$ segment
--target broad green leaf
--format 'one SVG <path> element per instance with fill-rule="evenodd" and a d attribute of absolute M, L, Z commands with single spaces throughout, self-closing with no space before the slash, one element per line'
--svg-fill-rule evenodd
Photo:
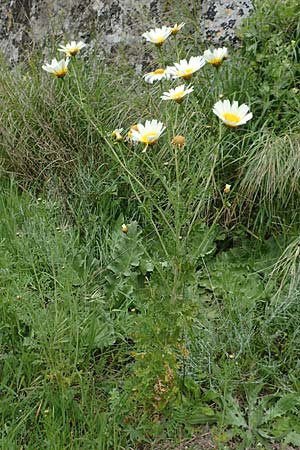
<path fill-rule="evenodd" d="M 294 410 L 295 407 L 299 406 L 300 402 L 299 395 L 295 394 L 287 394 L 279 399 L 275 405 L 275 406 L 270 408 L 266 413 L 265 415 L 262 423 L 266 423 L 273 420 L 274 418 L 282 416 L 289 412 L 289 411 Z"/>
<path fill-rule="evenodd" d="M 300 434 L 295 432 L 289 432 L 284 441 L 285 444 L 291 444 L 300 448 Z"/>

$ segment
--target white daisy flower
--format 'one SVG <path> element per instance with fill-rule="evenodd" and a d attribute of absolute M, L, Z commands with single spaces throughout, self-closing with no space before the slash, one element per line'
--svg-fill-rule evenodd
<path fill-rule="evenodd" d="M 71 43 L 67 43 L 64 47 L 64 45 L 60 45 L 60 46 L 58 49 L 58 51 L 66 53 L 66 54 L 68 57 L 75 56 L 82 48 L 86 46 L 86 44 L 82 41 L 77 42 L 75 41 L 71 41 Z"/>
<path fill-rule="evenodd" d="M 181 86 L 177 86 L 175 89 L 171 89 L 167 92 L 166 93 L 165 91 L 161 97 L 162 100 L 172 100 L 178 103 L 182 102 L 185 96 L 192 92 L 193 92 L 193 87 L 190 86 L 192 85 L 188 85 L 186 89 L 184 85 L 179 85 Z"/>
<path fill-rule="evenodd" d="M 224 59 L 228 57 L 228 51 L 226 47 L 222 47 L 224 48 L 219 48 L 212 50 L 206 50 L 203 55 L 205 59 L 208 63 L 217 67 L 222 63 Z"/>
<path fill-rule="evenodd" d="M 171 33 L 172 35 L 176 35 L 185 25 L 185 23 L 183 22 L 179 24 L 176 23 L 172 28 L 171 26 Z"/>
<path fill-rule="evenodd" d="M 153 43 L 157 46 L 160 47 L 171 34 L 171 27 L 164 26 L 161 28 L 156 28 L 144 33 L 142 36 L 148 41 Z"/>
<path fill-rule="evenodd" d="M 42 66 L 42 69 L 50 73 L 54 74 L 57 78 L 62 78 L 66 75 L 68 70 L 69 58 L 65 59 L 67 60 L 61 59 L 63 60 L 58 61 L 54 58 L 51 63 L 52 64 L 46 64 Z"/>
<path fill-rule="evenodd" d="M 163 123 L 156 120 L 151 121 L 147 120 L 144 125 L 140 123 L 136 125 L 137 130 L 131 128 L 131 140 L 136 141 L 146 144 L 146 146 L 155 144 L 165 129 L 166 128 Z"/>
<path fill-rule="evenodd" d="M 236 127 L 244 124 L 248 121 L 253 117 L 252 113 L 248 113 L 250 108 L 245 104 L 238 106 L 238 101 L 233 101 L 232 105 L 228 99 L 223 101 L 219 101 L 215 104 L 213 108 L 213 112 L 224 122 L 226 126 L 231 127 Z"/>
<path fill-rule="evenodd" d="M 154 81 L 160 81 L 163 79 L 168 79 L 170 78 L 170 74 L 166 71 L 166 69 L 159 68 L 152 72 L 147 73 L 143 76 L 145 81 L 151 84 L 153 84 Z"/>
<path fill-rule="evenodd" d="M 204 58 L 202 56 L 199 56 L 195 57 L 191 57 L 188 63 L 186 59 L 182 60 L 178 63 L 174 63 L 174 66 L 168 67 L 167 68 L 167 72 L 173 76 L 173 79 L 178 78 L 188 79 L 192 77 L 193 73 L 197 71 L 204 66 L 206 62 Z"/>

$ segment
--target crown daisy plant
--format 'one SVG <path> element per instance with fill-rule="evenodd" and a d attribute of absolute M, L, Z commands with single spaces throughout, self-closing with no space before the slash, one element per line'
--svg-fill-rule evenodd
<path fill-rule="evenodd" d="M 76 56 L 79 51 L 87 45 L 82 41 L 77 42 L 75 41 L 71 41 L 71 43 L 67 43 L 64 47 L 64 45 L 60 45 L 60 46 L 58 49 L 58 51 L 63 52 L 65 53 L 67 57 L 69 57 Z"/>
<path fill-rule="evenodd" d="M 253 116 L 251 112 L 249 114 L 249 107 L 245 103 L 239 106 L 237 101 L 235 101 L 231 104 L 229 100 L 225 100 L 216 102 L 213 108 L 213 112 L 223 121 L 226 126 L 230 128 L 234 128 L 244 124 L 251 119 Z"/>
<path fill-rule="evenodd" d="M 185 25 L 184 21 L 179 24 L 176 23 L 172 28 L 171 26 L 171 33 L 172 35 L 176 35 Z"/>
<path fill-rule="evenodd" d="M 195 57 L 191 57 L 189 61 L 185 60 L 187 59 L 182 60 L 178 63 L 174 63 L 174 66 L 171 66 L 167 67 L 167 72 L 174 78 L 172 79 L 180 78 L 187 79 L 191 78 L 194 73 L 204 66 L 206 62 L 204 58 L 202 56 L 199 56 Z"/>
<path fill-rule="evenodd" d="M 152 72 L 147 73 L 143 76 L 144 80 L 148 83 L 153 84 L 154 81 L 160 81 L 164 79 L 168 79 L 170 78 L 170 74 L 168 73 L 166 69 L 159 68 Z"/>
<path fill-rule="evenodd" d="M 166 40 L 171 34 L 171 27 L 164 26 L 160 28 L 151 29 L 150 31 L 143 33 L 143 37 L 149 42 L 153 43 L 156 47 L 161 47 Z"/>
<path fill-rule="evenodd" d="M 69 58 L 58 61 L 57 60 L 56 58 L 52 59 L 52 60 L 51 64 L 47 64 L 47 63 L 42 66 L 42 69 L 54 75 L 58 78 L 64 78 L 68 71 Z"/>
<path fill-rule="evenodd" d="M 163 123 L 158 121 L 154 119 L 150 121 L 146 119 L 145 125 L 138 123 L 135 130 L 132 126 L 130 130 L 131 132 L 131 140 L 135 142 L 140 142 L 145 144 L 145 149 L 142 151 L 145 152 L 148 146 L 156 143 L 163 132 L 166 128 Z"/>
<path fill-rule="evenodd" d="M 228 51 L 226 47 L 222 47 L 224 48 L 219 48 L 211 50 L 210 49 L 205 51 L 204 52 L 203 56 L 206 61 L 210 64 L 216 67 L 218 67 L 222 64 L 223 60 L 227 58 L 228 56 Z"/>
<path fill-rule="evenodd" d="M 186 88 L 185 85 L 180 85 L 173 89 L 171 89 L 167 92 L 164 92 L 162 96 L 161 97 L 162 100 L 172 100 L 178 103 L 182 102 L 185 96 L 186 96 L 190 93 L 193 92 L 193 87 L 189 84 Z"/>

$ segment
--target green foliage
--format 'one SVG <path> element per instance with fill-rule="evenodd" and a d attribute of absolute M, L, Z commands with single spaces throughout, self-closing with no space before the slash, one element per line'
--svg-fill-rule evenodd
<path fill-rule="evenodd" d="M 120 317 L 113 319 L 106 307 L 101 292 L 91 294 L 87 289 L 87 282 L 94 265 L 88 258 L 88 248 L 81 245 L 77 232 L 60 215 L 60 205 L 41 198 L 37 200 L 25 193 L 20 196 L 13 186 L 4 189 L 0 204 L 1 216 L 1 268 L 0 272 L 1 312 L 1 383 L 2 401 L 1 405 L 2 445 L 8 447 L 10 443 L 25 442 L 29 447 L 36 444 L 43 449 L 39 435 L 49 436 L 49 448 L 60 444 L 64 449 L 73 433 L 78 434 L 77 421 L 81 422 L 83 427 L 85 420 L 106 396 L 104 388 L 96 389 L 94 379 L 102 373 L 105 362 L 114 359 L 110 364 L 112 368 L 117 364 L 122 345 L 117 336 L 127 323 Z M 53 437 L 58 429 L 62 431 L 58 440 L 54 444 Z M 102 415 L 97 413 L 95 417 L 95 428 Z M 66 414 L 72 421 L 64 431 L 66 424 Z M 36 434 L 27 432 L 32 427 L 36 427 Z M 95 388 L 98 393 L 93 400 Z M 96 363 L 101 353 L 101 362 Z"/>
<path fill-rule="evenodd" d="M 269 441 L 280 437 L 281 439 L 285 438 L 285 443 L 291 443 L 295 444 L 299 438 L 297 422 L 290 422 L 291 428 L 285 431 L 280 426 L 281 420 L 285 421 L 285 417 L 291 414 L 295 417 L 299 416 L 299 396 L 295 394 L 285 394 L 279 398 L 275 395 L 265 396 L 261 398 L 259 396 L 262 388 L 262 384 L 252 385 L 250 384 L 245 386 L 245 393 L 247 400 L 247 406 L 245 410 L 236 399 L 229 396 L 226 399 L 224 415 L 224 425 L 229 425 L 232 427 L 229 434 L 230 438 L 238 436 L 242 441 L 237 448 L 242 449 L 255 445 L 264 445 L 266 448 L 270 448 Z M 277 432 L 273 428 L 275 419 Z"/>
<path fill-rule="evenodd" d="M 125 302 L 127 306 L 137 306 L 137 302 L 141 302 L 142 290 L 147 279 L 145 274 L 150 274 L 154 269 L 153 264 L 150 259 L 147 259 L 146 250 L 142 241 L 142 231 L 138 229 L 138 225 L 136 221 L 129 223 L 125 232 L 122 231 L 122 220 L 117 220 L 115 229 L 112 233 L 109 244 L 111 255 L 111 260 L 107 267 L 106 283 L 105 290 L 108 300 L 110 300 L 112 307 L 120 307 Z"/>
<path fill-rule="evenodd" d="M 241 37 L 243 41 L 245 62 L 249 61 L 249 74 L 255 86 L 259 85 L 259 91 L 256 96 L 257 114 L 261 116 L 260 126 L 275 128 L 280 133 L 284 128 L 295 125 L 295 113 L 299 114 L 298 83 L 300 66 L 299 55 L 299 20 L 300 14 L 299 3 L 295 0 L 286 0 L 282 2 L 273 2 L 269 0 L 256 2 L 255 14 L 248 19 L 242 30 Z"/>
<path fill-rule="evenodd" d="M 1 368 L 0 397 L 1 448 L 84 449 L 158 448 L 157 439 L 191 436 L 196 427 L 209 424 L 219 448 L 270 448 L 275 443 L 299 447 L 299 323 L 299 172 L 299 6 L 297 0 L 273 1 L 256 1 L 255 12 L 241 30 L 241 47 L 229 50 L 230 58 L 217 70 L 208 64 L 194 76 L 194 93 L 181 104 L 160 101 L 161 93 L 169 88 L 171 81 L 146 87 L 140 76 L 122 61 L 122 74 L 92 57 L 70 61 L 70 72 L 64 80 L 52 79 L 40 70 L 41 62 L 34 57 L 23 66 L 11 69 L 1 63 L 1 163 L 3 175 L 14 174 L 14 179 L 3 183 L 0 204 L 0 362 Z M 167 126 L 158 143 L 142 152 L 141 145 L 112 139 L 113 128 L 124 127 L 124 136 L 132 124 L 155 118 Z M 168 41 L 150 64 L 166 65 L 200 52 L 199 33 L 189 36 L 187 30 L 199 21 L 191 16 L 180 38 Z M 235 130 L 225 128 L 211 112 L 214 102 L 223 97 L 249 104 L 254 118 L 245 126 Z M 184 135 L 187 144 L 181 149 L 171 144 L 174 135 Z M 224 192 L 224 184 L 231 184 L 230 192 Z"/>

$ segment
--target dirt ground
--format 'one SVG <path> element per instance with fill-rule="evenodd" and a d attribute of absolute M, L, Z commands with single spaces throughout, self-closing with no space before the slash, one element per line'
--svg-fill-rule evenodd
<path fill-rule="evenodd" d="M 142 449 L 129 449 L 132 450 L 219 450 L 220 446 L 213 441 L 211 434 L 208 432 L 203 434 L 194 436 L 192 439 L 186 440 L 177 446 L 173 443 L 169 441 L 163 442 L 157 445 L 149 447 Z M 298 447 L 285 446 L 278 444 L 274 443 L 271 448 L 274 450 L 300 450 Z M 237 444 L 232 442 L 226 444 L 226 448 L 232 450 L 236 450 Z M 243 450 L 260 450 L 260 447 L 256 447 L 246 448 Z M 262 446 L 261 449 L 265 449 Z"/>

